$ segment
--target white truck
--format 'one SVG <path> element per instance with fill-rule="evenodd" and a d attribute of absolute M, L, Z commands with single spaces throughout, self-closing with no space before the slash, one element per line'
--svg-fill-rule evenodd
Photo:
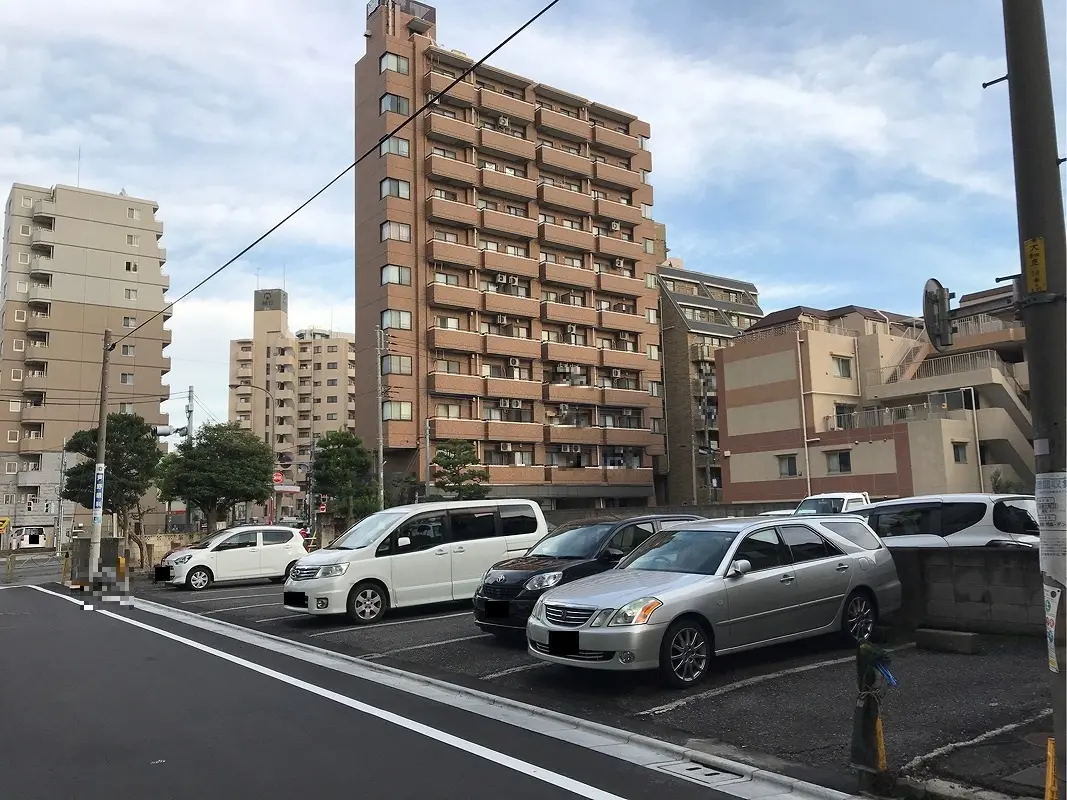
<path fill-rule="evenodd" d="M 871 503 L 868 493 L 837 492 L 812 495 L 806 498 L 793 511 L 777 511 L 765 512 L 759 516 L 770 516 L 777 517 L 850 513 Z"/>

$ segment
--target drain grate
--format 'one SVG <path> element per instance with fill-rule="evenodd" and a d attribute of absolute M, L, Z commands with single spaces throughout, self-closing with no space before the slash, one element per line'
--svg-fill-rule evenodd
<path fill-rule="evenodd" d="M 744 776 L 733 773 L 722 771 L 688 760 L 657 765 L 656 769 L 666 773 L 708 786 L 712 786 L 740 779 Z"/>

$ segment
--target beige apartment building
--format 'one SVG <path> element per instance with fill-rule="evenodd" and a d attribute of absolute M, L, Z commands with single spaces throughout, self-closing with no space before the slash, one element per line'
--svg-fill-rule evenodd
<path fill-rule="evenodd" d="M 155 201 L 61 185 L 49 188 L 14 183 L 6 204 L 3 252 L 0 363 L 0 428 L 4 429 L 0 499 L 0 517 L 7 519 L 9 529 L 38 529 L 49 544 L 62 514 L 65 531 L 74 523 L 87 525 L 92 511 L 58 501 L 65 440 L 78 430 L 97 426 L 103 330 L 110 327 L 117 344 L 111 356 L 109 411 L 135 412 L 156 426 L 169 422 L 160 405 L 169 398 L 169 387 L 163 380 L 171 366 L 165 351 L 171 341 L 165 295 L 170 279 L 163 271 L 167 251 L 159 245 L 164 225 L 154 217 L 159 208 Z M 154 497 L 146 499 L 146 529 L 162 527 L 164 508 Z"/>
<path fill-rule="evenodd" d="M 368 6 L 365 56 L 356 65 L 356 153 L 381 145 L 356 168 L 356 362 L 360 375 L 374 375 L 376 327 L 386 329 L 385 398 L 366 380 L 357 393 L 357 432 L 369 442 L 377 441 L 377 413 L 384 416 L 385 470 L 425 477 L 425 460 L 444 439 L 473 440 L 490 472 L 493 495 L 535 498 L 551 509 L 654 504 L 652 458 L 665 452 L 650 174 L 649 125 L 633 115 L 490 66 L 482 66 L 391 139 L 387 134 L 474 63 L 468 55 L 436 44 L 435 9 L 409 0 L 381 0 Z"/>
<path fill-rule="evenodd" d="M 313 442 L 333 429 L 355 432 L 355 349 L 352 334 L 310 328 L 291 333 L 288 320 L 288 295 L 282 288 L 255 291 L 252 338 L 230 341 L 230 384 L 228 419 L 268 443 L 274 442 L 276 469 L 284 478 L 275 488 L 274 519 L 307 517 L 307 482 L 313 455 Z M 261 506 L 238 509 L 238 517 L 267 519 L 272 509 Z"/>
<path fill-rule="evenodd" d="M 799 306 L 770 314 L 716 354 L 725 501 L 734 502 L 799 500 L 808 494 L 832 491 L 866 491 L 878 499 L 919 494 L 992 490 L 1007 483 L 1032 491 L 1034 472 L 1028 374 L 1023 351 L 1025 330 L 1012 320 L 983 316 L 960 323 L 952 351 L 941 355 L 932 350 L 921 321 L 868 308 L 848 306 L 826 311 Z M 961 305 L 989 298 L 989 291 L 962 298 Z"/>
<path fill-rule="evenodd" d="M 681 259 L 669 257 L 658 269 L 668 454 L 667 500 L 671 505 L 721 503 L 723 482 L 719 442 L 718 384 L 715 366 L 716 352 L 763 318 L 756 286 L 749 282 L 686 270 Z"/>

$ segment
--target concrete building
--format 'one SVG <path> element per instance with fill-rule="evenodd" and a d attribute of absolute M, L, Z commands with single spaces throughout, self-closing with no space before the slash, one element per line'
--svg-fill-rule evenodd
<path fill-rule="evenodd" d="M 715 352 L 763 318 L 755 285 L 749 282 L 709 275 L 685 269 L 681 259 L 670 258 L 658 268 L 669 468 L 667 479 L 667 497 L 670 504 L 706 504 L 722 501 L 722 484 L 718 413 L 718 387 L 715 368 Z"/>
<path fill-rule="evenodd" d="M 280 288 L 255 291 L 253 333 L 251 338 L 230 341 L 230 388 L 227 419 L 275 446 L 277 470 L 283 474 L 283 482 L 276 487 L 275 519 L 305 516 L 306 481 L 313 454 L 313 442 L 330 430 L 355 431 L 355 372 L 353 335 L 311 328 L 291 333 L 288 321 L 288 294 Z M 271 509 L 257 507 L 240 510 L 239 516 L 266 519 Z"/>
<path fill-rule="evenodd" d="M 38 528 L 49 543 L 60 514 L 58 498 L 63 444 L 75 431 L 97 426 L 103 330 L 110 327 L 117 344 L 111 359 L 109 410 L 135 412 L 151 424 L 166 425 L 168 420 L 159 405 L 169 398 L 169 386 L 162 381 L 171 366 L 165 351 L 171 340 L 165 309 L 169 278 L 163 271 L 167 251 L 159 245 L 164 225 L 154 217 L 159 208 L 155 201 L 61 185 L 50 188 L 15 183 L 8 197 L 5 216 L 0 317 L 4 337 L 0 349 L 0 425 L 5 431 L 0 458 L 4 465 L 0 478 L 0 514 L 11 528 Z M 67 530 L 72 522 L 88 523 L 92 512 L 65 502 L 62 512 Z M 145 525 L 150 530 L 162 526 L 163 506 L 150 497 Z"/>
<path fill-rule="evenodd" d="M 383 413 L 386 470 L 425 478 L 426 450 L 454 437 L 473 441 L 491 474 L 493 495 L 534 497 L 550 509 L 654 504 L 652 459 L 664 451 L 652 205 L 650 128 L 636 116 L 486 65 L 461 82 L 356 168 L 356 362 L 361 375 L 375 374 L 375 328 L 386 328 L 388 347 L 383 359 L 387 397 L 379 398 L 370 382 L 361 383 L 357 397 L 357 431 L 369 442 L 377 441 L 377 414 Z M 363 154 L 475 62 L 468 56 L 435 43 L 436 10 L 419 2 L 385 0 L 368 5 L 366 54 L 356 65 L 356 152 Z"/>
<path fill-rule="evenodd" d="M 1013 321 L 984 316 L 961 324 L 953 349 L 947 354 L 934 353 L 920 321 L 855 305 L 824 311 L 800 306 L 770 314 L 716 354 L 725 501 L 798 500 L 808 494 L 830 491 L 865 491 L 878 498 L 924 494 L 1032 487 L 1034 476 L 1028 374 L 1023 352 L 1025 331 Z M 961 304 L 987 299 L 988 292 L 963 298 Z"/>

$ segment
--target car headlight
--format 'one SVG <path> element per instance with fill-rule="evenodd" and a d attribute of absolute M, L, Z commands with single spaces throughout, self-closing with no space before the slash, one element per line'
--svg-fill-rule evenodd
<path fill-rule="evenodd" d="M 556 585 L 562 580 L 563 574 L 561 571 L 555 571 L 536 575 L 526 582 L 524 588 L 527 590 L 544 590 L 552 587 Z"/>
<path fill-rule="evenodd" d="M 178 557 L 174 559 L 172 563 L 175 565 L 180 565 L 186 563 L 191 560 L 192 556 L 191 554 L 187 554 Z"/>
<path fill-rule="evenodd" d="M 600 627 L 608 623 L 615 611 L 615 609 L 608 608 L 598 611 L 589 624 L 592 627 Z"/>
<path fill-rule="evenodd" d="M 608 626 L 622 626 L 646 624 L 655 610 L 662 606 L 661 601 L 653 597 L 644 597 L 626 604 L 619 609 L 611 619 Z"/>
<path fill-rule="evenodd" d="M 538 599 L 531 613 L 531 617 L 540 621 L 544 621 L 544 602 L 543 597 Z"/>
<path fill-rule="evenodd" d="M 322 578 L 328 578 L 342 576 L 347 570 L 349 564 L 346 562 L 337 564 L 327 565 L 320 568 L 317 577 Z"/>

